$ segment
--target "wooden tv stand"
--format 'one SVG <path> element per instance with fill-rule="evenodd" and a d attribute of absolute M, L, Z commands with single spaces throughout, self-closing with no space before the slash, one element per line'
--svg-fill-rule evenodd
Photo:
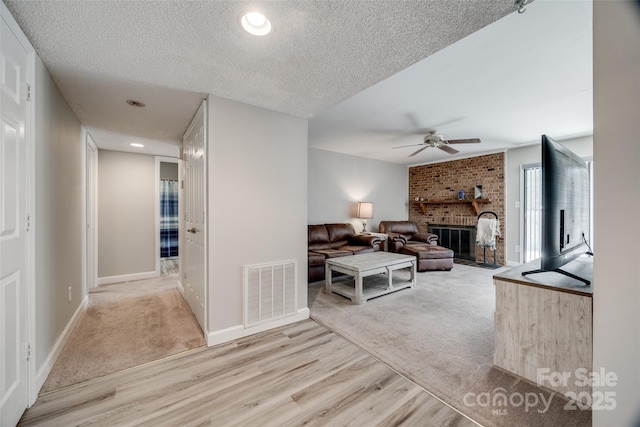
<path fill-rule="evenodd" d="M 593 372 L 592 353 L 593 328 L 592 324 L 593 266 L 591 257 L 583 256 L 562 267 L 566 271 L 591 280 L 592 286 L 585 286 L 582 282 L 554 272 L 546 272 L 522 277 L 522 272 L 541 268 L 539 260 L 525 264 L 494 276 L 496 296 L 494 365 L 543 386 L 575 399 L 582 391 L 591 396 L 591 386 L 585 383 L 583 376 Z M 566 380 L 559 380 L 559 375 L 566 375 Z"/>

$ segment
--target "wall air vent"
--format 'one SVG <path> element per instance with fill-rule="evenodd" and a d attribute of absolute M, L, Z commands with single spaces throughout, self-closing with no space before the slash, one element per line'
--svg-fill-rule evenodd
<path fill-rule="evenodd" d="M 248 266 L 244 266 L 244 327 L 249 328 L 265 322 L 289 316 L 297 313 L 297 298 L 296 283 L 297 261 L 285 261 L 274 263 Z"/>

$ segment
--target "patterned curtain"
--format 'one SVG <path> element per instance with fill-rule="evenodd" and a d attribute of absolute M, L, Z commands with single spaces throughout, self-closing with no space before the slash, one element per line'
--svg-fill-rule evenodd
<path fill-rule="evenodd" d="M 178 181 L 168 180 L 161 180 L 160 195 L 160 236 L 161 242 L 160 247 L 161 253 L 161 257 L 174 257 L 178 256 L 178 225 L 179 221 L 178 212 Z"/>

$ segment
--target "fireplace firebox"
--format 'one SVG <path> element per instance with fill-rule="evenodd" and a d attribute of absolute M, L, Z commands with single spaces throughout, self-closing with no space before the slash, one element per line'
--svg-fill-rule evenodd
<path fill-rule="evenodd" d="M 475 246 L 475 242 L 476 228 L 468 226 L 446 225 L 429 225 L 428 231 L 437 235 L 438 235 L 438 245 L 444 247 L 451 249 L 454 253 L 454 257 L 476 261 Z"/>

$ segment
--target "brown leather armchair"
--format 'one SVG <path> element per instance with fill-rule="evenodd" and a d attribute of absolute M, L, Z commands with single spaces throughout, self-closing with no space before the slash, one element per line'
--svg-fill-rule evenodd
<path fill-rule="evenodd" d="M 382 240 L 379 236 L 370 235 L 356 234 L 355 230 L 350 223 L 338 223 L 334 224 L 308 225 L 308 281 L 309 283 L 321 280 L 325 278 L 325 259 L 330 258 L 379 251 Z"/>
<path fill-rule="evenodd" d="M 426 244 L 437 246 L 438 240 L 438 235 L 431 233 L 421 232 L 416 222 L 412 221 L 381 221 L 379 225 L 379 232 L 384 233 L 388 235 L 388 247 L 390 252 L 401 253 L 403 245 Z"/>

